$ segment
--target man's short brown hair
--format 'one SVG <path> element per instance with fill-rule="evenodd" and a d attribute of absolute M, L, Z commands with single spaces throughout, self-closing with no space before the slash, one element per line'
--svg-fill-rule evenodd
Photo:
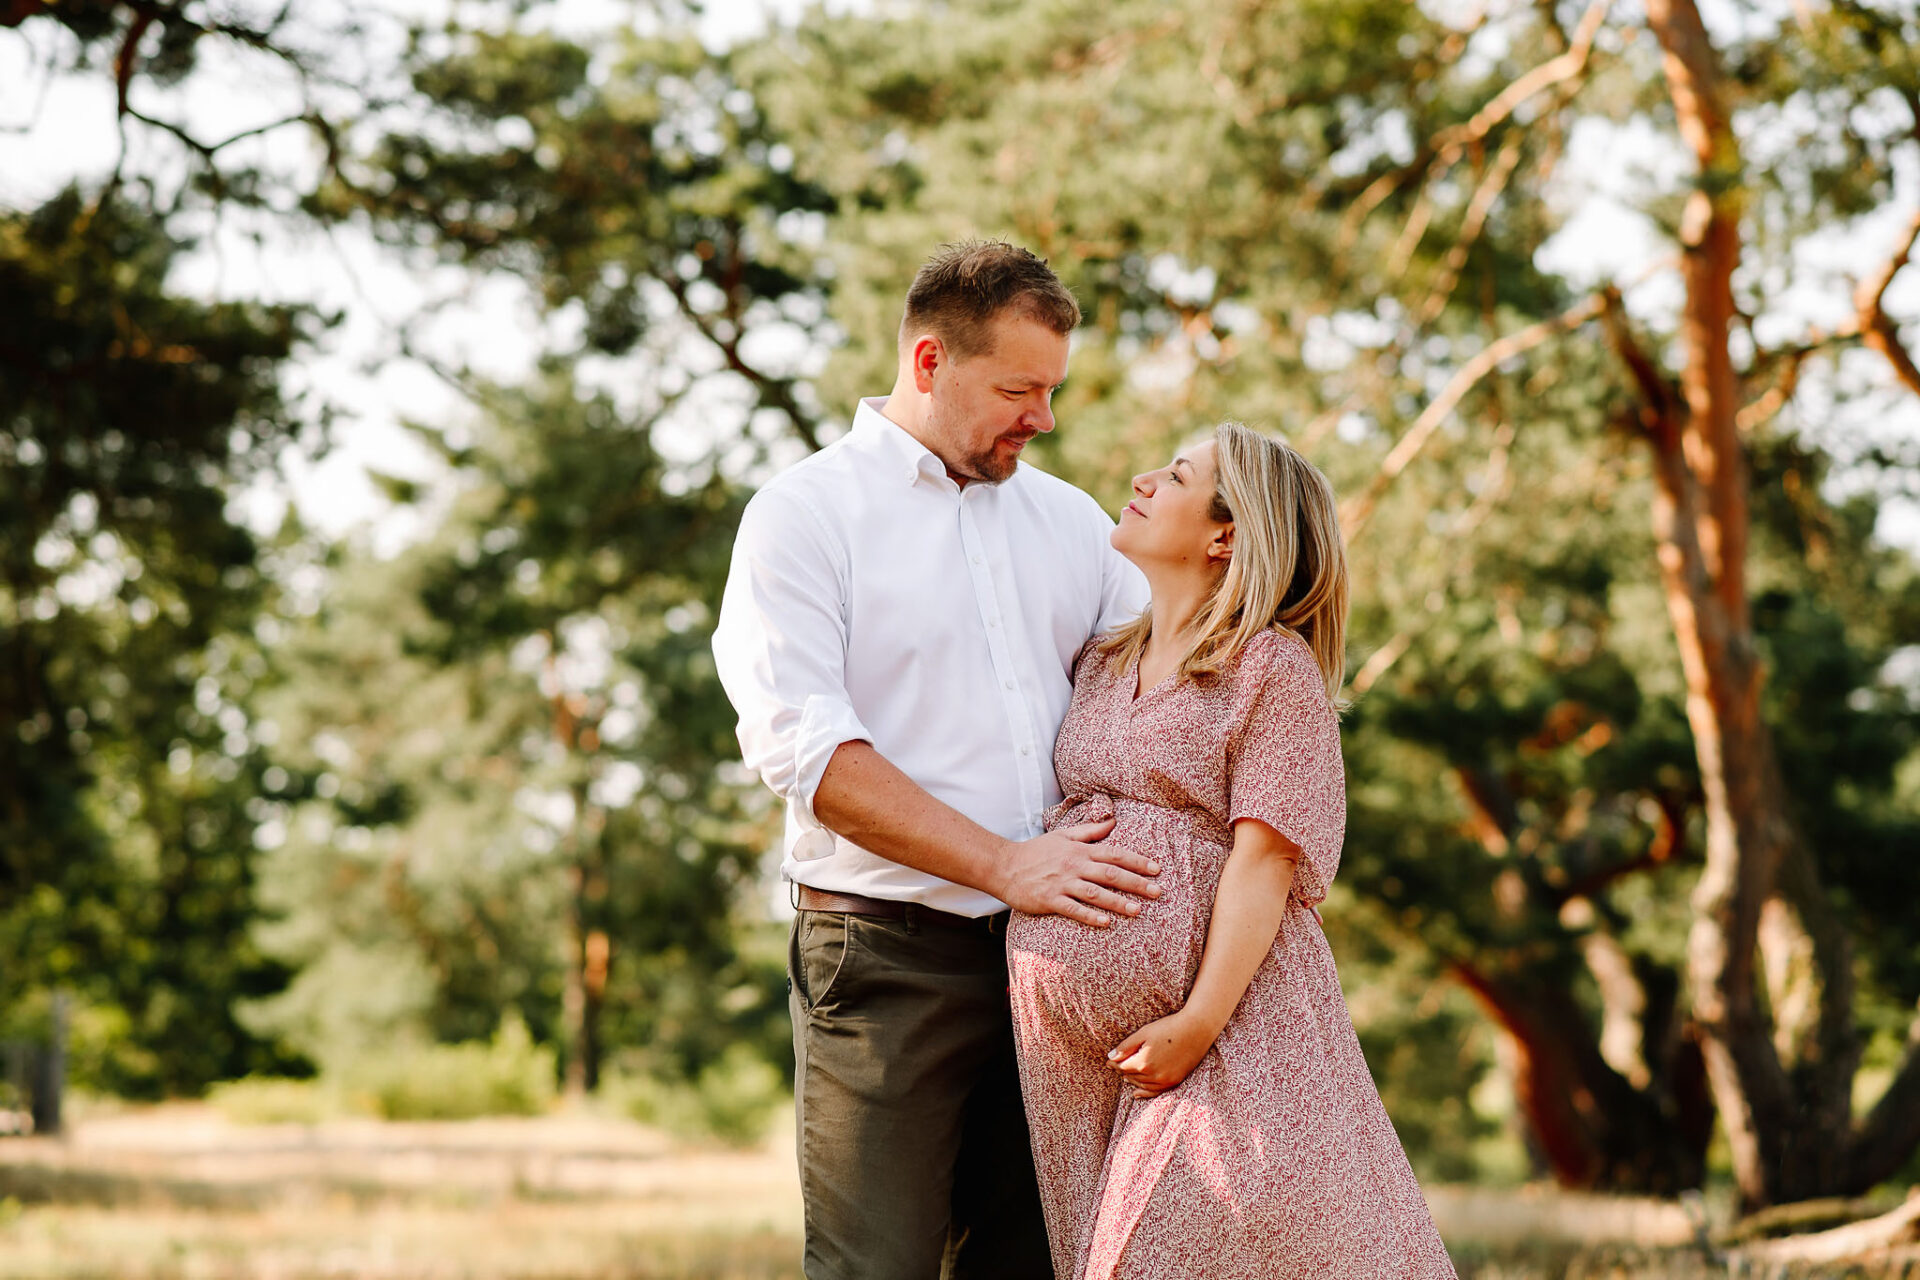
<path fill-rule="evenodd" d="M 902 343 L 925 332 L 939 336 L 953 359 L 961 359 L 982 353 L 990 345 L 992 323 L 1003 314 L 1014 313 L 1036 321 L 1064 335 L 1080 324 L 1081 310 L 1076 300 L 1045 262 L 1027 250 L 1001 241 L 971 241 L 941 246 L 917 272 L 907 296 L 900 337 Z"/>

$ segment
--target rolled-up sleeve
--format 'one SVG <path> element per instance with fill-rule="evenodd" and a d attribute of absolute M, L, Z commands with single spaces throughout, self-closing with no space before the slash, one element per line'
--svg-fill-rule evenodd
<path fill-rule="evenodd" d="M 855 711 L 845 685 L 847 557 L 802 499 L 771 489 L 749 502 L 738 533 L 712 645 L 719 677 L 739 717 L 737 733 L 744 761 L 787 805 L 798 827 L 806 833 L 825 832 L 814 813 L 814 798 L 828 763 L 841 743 L 873 739 Z M 830 841 L 804 839 L 795 856 L 831 852 Z"/>

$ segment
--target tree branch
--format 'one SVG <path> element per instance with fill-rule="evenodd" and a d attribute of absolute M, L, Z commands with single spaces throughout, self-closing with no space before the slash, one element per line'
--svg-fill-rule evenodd
<path fill-rule="evenodd" d="M 1907 263 L 1920 236 L 1920 209 L 1916 209 L 1900 236 L 1897 249 L 1877 273 L 1862 282 L 1854 295 L 1857 314 L 1856 325 L 1866 344 L 1883 355 L 1893 367 L 1896 377 L 1911 391 L 1920 395 L 1920 368 L 1901 340 L 1897 325 L 1884 309 L 1884 297 L 1895 276 Z"/>
<path fill-rule="evenodd" d="M 1920 1010 L 1917 1014 L 1909 1029 L 1905 1055 L 1890 1084 L 1867 1116 L 1856 1125 L 1847 1146 L 1846 1190 L 1861 1193 L 1894 1175 L 1920 1143 Z"/>
<path fill-rule="evenodd" d="M 1561 314 L 1500 338 L 1483 349 L 1458 370 L 1434 400 L 1426 407 L 1384 460 L 1366 491 L 1346 504 L 1340 515 L 1350 544 L 1369 521 L 1383 494 L 1421 451 L 1467 393 L 1505 361 L 1528 350 L 1557 335 L 1573 329 L 1603 313 L 1604 299 L 1593 295 Z"/>
<path fill-rule="evenodd" d="M 1584 74 L 1599 30 L 1610 6 L 1610 0 L 1592 0 L 1575 31 L 1571 45 L 1565 52 L 1519 77 L 1464 124 L 1437 135 L 1436 144 L 1442 155 L 1473 142 L 1483 139 L 1496 127 L 1514 114 L 1519 107 L 1540 94 Z"/>
<path fill-rule="evenodd" d="M 1745 580 L 1748 527 L 1745 463 L 1736 428 L 1738 385 L 1727 338 L 1737 311 L 1731 284 L 1740 256 L 1739 222 L 1744 204 L 1739 148 L 1721 94 L 1719 61 L 1694 0 L 1648 0 L 1647 19 L 1663 51 L 1663 63 L 1680 133 L 1696 156 L 1697 183 L 1684 208 L 1680 233 L 1685 294 L 1680 327 L 1686 354 L 1681 383 L 1688 411 L 1683 425 L 1687 466 L 1699 485 L 1703 502 L 1695 514 L 1706 570 L 1723 608 L 1736 627 L 1744 628 L 1747 615 Z"/>
<path fill-rule="evenodd" d="M 743 358 L 739 349 L 739 326 L 731 337 L 721 335 L 708 317 L 694 307 L 684 284 L 671 270 L 658 272 L 657 277 L 673 296 L 682 314 L 722 355 L 730 369 L 747 380 L 766 401 L 786 415 L 795 432 L 810 449 L 817 451 L 823 446 L 816 424 L 798 401 L 795 381 L 770 375 L 754 367 Z"/>
<path fill-rule="evenodd" d="M 1685 814 L 1680 800 L 1665 794 L 1657 794 L 1653 797 L 1661 810 L 1661 820 L 1646 850 L 1634 857 L 1590 872 L 1556 893 L 1556 905 L 1578 898 L 1592 898 L 1617 881 L 1639 872 L 1657 868 L 1687 855 L 1685 835 Z"/>
<path fill-rule="evenodd" d="M 1619 289 L 1610 285 L 1603 292 L 1602 319 L 1610 341 L 1633 381 L 1638 393 L 1639 409 L 1636 425 L 1658 446 L 1670 445 L 1678 409 L 1675 389 L 1632 331 Z"/>
<path fill-rule="evenodd" d="M 1832 1133 L 1846 1129 L 1851 1113 L 1851 1087 L 1863 1046 L 1853 1022 L 1854 990 L 1852 937 L 1821 885 L 1813 856 L 1804 843 L 1794 842 L 1785 852 L 1777 874 L 1775 899 L 1764 908 L 1759 943 L 1771 970 L 1774 950 L 1792 957 L 1780 989 L 1773 992 L 1776 1048 L 1790 1062 L 1801 1090 L 1802 1104 L 1819 1112 L 1812 1121 Z"/>
<path fill-rule="evenodd" d="M 1899 1244 L 1920 1242 L 1920 1196 L 1910 1196 L 1901 1206 L 1881 1216 L 1818 1233 L 1789 1237 L 1736 1249 L 1728 1261 L 1742 1264 L 1742 1275 L 1750 1268 L 1770 1275 L 1787 1273 L 1784 1264 L 1777 1270 L 1771 1264 L 1838 1262 L 1880 1252 Z"/>
<path fill-rule="evenodd" d="M 1414 318 L 1415 325 L 1425 325 L 1437 318 L 1455 289 L 1472 248 L 1481 235 L 1494 203 L 1505 189 L 1520 158 L 1525 134 L 1517 129 L 1505 139 L 1470 200 L 1464 222 L 1449 249 L 1438 276 Z M 1396 276 L 1405 268 L 1403 261 L 1398 269 L 1390 268 L 1389 274 Z"/>
<path fill-rule="evenodd" d="M 1473 504 L 1447 532 L 1446 537 L 1462 549 L 1458 560 L 1444 573 L 1441 591 L 1450 595 L 1457 584 L 1468 577 L 1473 565 L 1473 535 L 1511 489 L 1508 461 L 1515 434 L 1513 421 L 1503 416 L 1497 427 L 1479 492 Z M 1411 647 L 1415 633 L 1409 628 L 1400 631 L 1372 653 L 1351 679 L 1349 686 L 1355 698 L 1364 695 Z M 1429 611 L 1437 609 L 1430 596 Z"/>
<path fill-rule="evenodd" d="M 1342 259 L 1358 234 L 1359 225 L 1388 197 L 1412 181 L 1436 179 L 1456 164 L 1470 146 L 1483 141 L 1522 106 L 1542 93 L 1584 76 L 1599 29 L 1612 0 L 1592 0 L 1578 27 L 1570 48 L 1513 81 L 1464 123 L 1438 132 L 1412 162 L 1382 175 L 1367 186 L 1342 217 L 1338 245 Z"/>
<path fill-rule="evenodd" d="M 1817 333 L 1800 344 L 1763 353 L 1755 362 L 1756 369 L 1765 364 L 1779 363 L 1780 370 L 1773 383 L 1766 391 L 1738 410 L 1735 423 L 1742 434 L 1747 434 L 1768 422 L 1790 402 L 1797 390 L 1799 376 L 1806 360 L 1818 352 L 1858 339 L 1861 332 L 1857 325 L 1848 325 L 1827 333 Z"/>

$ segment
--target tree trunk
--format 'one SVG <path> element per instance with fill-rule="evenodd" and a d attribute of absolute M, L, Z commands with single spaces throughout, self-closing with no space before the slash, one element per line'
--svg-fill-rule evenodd
<path fill-rule="evenodd" d="M 567 1042 L 564 1089 L 576 1098 L 599 1088 L 603 1047 L 600 1026 L 611 955 L 610 935 L 599 925 L 607 888 L 603 843 L 604 817 L 590 806 L 584 780 L 573 788 L 575 807 L 573 839 L 574 862 L 570 869 L 565 945 L 566 967 L 563 989 L 563 1020 Z"/>
<path fill-rule="evenodd" d="M 567 845 L 571 852 L 562 949 L 563 966 L 562 1023 L 565 1044 L 563 1086 L 566 1095 L 577 1098 L 598 1089 L 602 1054 L 600 1023 L 611 953 L 610 937 L 598 924 L 607 892 L 604 840 L 604 814 L 593 808 L 586 773 L 578 772 L 571 786 L 572 828 Z M 600 744 L 596 724 L 585 718 L 579 700 L 559 687 L 552 656 L 553 637 L 549 635 L 548 675 L 555 682 L 551 700 L 555 738 L 570 758 L 595 751 Z"/>
<path fill-rule="evenodd" d="M 1647 1045 L 1669 1044 L 1671 1052 L 1653 1054 L 1648 1087 L 1638 1088 L 1603 1058 L 1579 1009 L 1567 1000 L 1562 985 L 1532 982 L 1516 971 L 1496 973 L 1456 961 L 1450 969 L 1506 1034 L 1514 1051 L 1515 1096 L 1539 1152 L 1556 1181 L 1565 1187 L 1614 1192 L 1669 1195 L 1701 1185 L 1713 1110 L 1701 1087 L 1698 1049 L 1689 1042 L 1649 1036 Z M 1662 1010 L 1671 1020 L 1670 1000 Z"/>
<path fill-rule="evenodd" d="M 588 1092 L 591 1069 L 591 1019 L 586 979 L 586 931 L 584 927 L 582 881 L 580 867 L 571 868 L 565 925 L 562 1003 L 562 1022 L 565 1045 L 563 1084 L 565 1094 L 571 1098 L 581 1098 Z"/>
<path fill-rule="evenodd" d="M 1727 1134 L 1741 1199 L 1748 1209 L 1829 1190 L 1840 1173 L 1845 1115 L 1844 1085 L 1852 1077 L 1851 999 L 1844 932 L 1825 928 L 1829 915 L 1810 856 L 1791 827 L 1770 735 L 1761 717 L 1762 671 L 1754 641 L 1745 582 L 1749 482 L 1737 425 L 1738 384 L 1729 344 L 1743 200 L 1738 148 L 1719 91 L 1717 58 L 1693 0 L 1650 0 L 1646 14 L 1660 45 L 1679 127 L 1699 166 L 1699 184 L 1685 207 L 1681 229 L 1685 299 L 1681 331 L 1686 356 L 1678 398 L 1629 333 L 1615 297 L 1608 326 L 1640 389 L 1640 428 L 1654 455 L 1656 490 L 1652 513 L 1661 577 L 1688 688 L 1687 709 L 1703 785 L 1707 826 L 1704 870 L 1695 893 L 1688 957 L 1694 1015 L 1711 1089 Z M 1774 1023 L 1763 1003 L 1759 967 L 1763 921 L 1784 996 L 1793 984 L 1806 993 L 1809 1031 L 1776 1040 Z M 1781 1049 L 1802 1054 L 1802 1070 L 1789 1074 Z"/>

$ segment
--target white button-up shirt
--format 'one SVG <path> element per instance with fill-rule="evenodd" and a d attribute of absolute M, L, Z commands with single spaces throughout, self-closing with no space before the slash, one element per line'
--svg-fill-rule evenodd
<path fill-rule="evenodd" d="M 955 485 L 939 458 L 879 411 L 882 398 L 862 401 L 849 434 L 776 477 L 751 500 L 742 518 L 713 644 L 720 679 L 738 713 L 742 757 L 786 803 L 784 876 L 817 889 L 913 902 L 971 917 L 1003 909 L 992 896 L 880 857 L 825 829 L 814 815 L 813 796 L 838 745 L 863 740 L 937 798 L 1001 837 L 1024 839 L 1041 833 L 1043 811 L 1061 798 L 1052 763 L 1053 743 L 1071 696 L 1071 662 L 1090 636 L 1135 618 L 1148 602 L 1145 580 L 1108 542 L 1114 522 L 1088 494 L 1024 463 L 1005 483 Z"/>

